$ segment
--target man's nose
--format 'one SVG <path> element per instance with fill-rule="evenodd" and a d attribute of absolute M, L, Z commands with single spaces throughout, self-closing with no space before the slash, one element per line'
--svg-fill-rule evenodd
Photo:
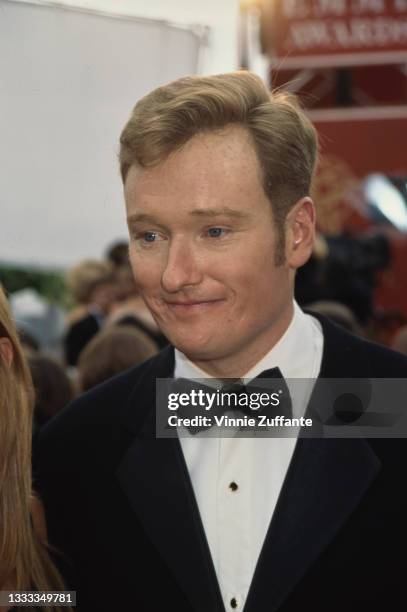
<path fill-rule="evenodd" d="M 173 240 L 170 244 L 168 250 L 168 254 L 165 268 L 162 274 L 161 283 L 164 290 L 169 293 L 175 293 L 187 287 L 199 284 L 202 279 L 202 274 L 199 263 L 199 259 L 194 252 L 192 246 L 187 244 L 181 240 Z"/>

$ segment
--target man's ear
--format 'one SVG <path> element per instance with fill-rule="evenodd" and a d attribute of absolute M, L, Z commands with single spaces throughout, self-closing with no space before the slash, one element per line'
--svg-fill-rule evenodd
<path fill-rule="evenodd" d="M 6 337 L 0 337 L 0 358 L 3 359 L 7 366 L 8 367 L 10 367 L 12 363 L 13 359 L 13 347 L 11 341 Z"/>
<path fill-rule="evenodd" d="M 315 230 L 316 216 L 314 204 L 310 197 L 302 197 L 294 206 L 290 211 L 287 217 L 286 232 L 286 258 L 287 262 L 292 269 L 297 269 L 306 263 L 310 257 L 312 252 L 315 236 Z"/>

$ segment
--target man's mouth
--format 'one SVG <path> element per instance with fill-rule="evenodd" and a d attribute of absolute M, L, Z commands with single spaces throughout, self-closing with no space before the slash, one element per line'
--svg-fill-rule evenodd
<path fill-rule="evenodd" d="M 225 301 L 221 299 L 207 300 L 203 299 L 201 300 L 173 300 L 164 302 L 170 309 L 174 311 L 190 311 L 192 312 L 201 309 L 209 308 L 220 303 Z"/>

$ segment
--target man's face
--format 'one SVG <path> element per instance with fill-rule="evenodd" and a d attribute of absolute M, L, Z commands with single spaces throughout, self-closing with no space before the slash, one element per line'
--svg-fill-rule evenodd
<path fill-rule="evenodd" d="M 89 299 L 91 305 L 97 307 L 103 314 L 107 314 L 110 310 L 112 305 L 116 298 L 116 283 L 108 281 L 110 282 L 105 282 L 98 285 L 94 288 L 91 294 L 90 301 Z"/>
<path fill-rule="evenodd" d="M 241 127 L 231 127 L 221 132 L 198 135 L 156 167 L 144 169 L 132 166 L 125 183 L 125 196 L 130 236 L 130 259 L 137 284 L 144 299 L 161 330 L 176 347 L 207 372 L 213 374 L 242 375 L 268 351 L 282 335 L 292 316 L 293 271 L 287 262 L 277 267 L 274 263 L 275 248 L 278 241 L 269 201 L 263 192 L 259 165 L 248 134 Z"/>

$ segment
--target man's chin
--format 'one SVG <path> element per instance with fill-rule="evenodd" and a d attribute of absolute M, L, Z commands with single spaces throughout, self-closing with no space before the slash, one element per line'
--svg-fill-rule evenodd
<path fill-rule="evenodd" d="M 196 341 L 182 340 L 176 337 L 171 343 L 190 360 L 194 362 L 199 361 L 209 361 L 218 359 L 222 357 L 222 352 L 218 344 L 216 345 L 212 342 L 194 340 Z"/>

